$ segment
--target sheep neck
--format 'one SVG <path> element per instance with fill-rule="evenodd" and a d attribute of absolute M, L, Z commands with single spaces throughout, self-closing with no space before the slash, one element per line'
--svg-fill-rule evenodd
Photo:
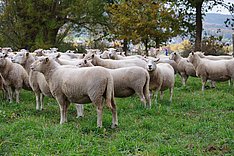
<path fill-rule="evenodd" d="M 55 71 L 59 68 L 60 65 L 56 62 L 54 61 L 50 61 L 48 65 L 47 64 L 46 69 L 45 69 L 41 72 L 43 73 L 45 78 L 48 84 L 49 82 L 50 84 L 50 79 Z"/>
<path fill-rule="evenodd" d="M 192 56 L 194 57 L 193 60 L 192 64 L 194 65 L 195 69 L 197 68 L 201 61 L 201 58 L 197 55 Z"/>
<path fill-rule="evenodd" d="M 176 54 L 174 61 L 177 63 L 179 63 L 182 58 L 179 54 Z"/>
<path fill-rule="evenodd" d="M 35 60 L 33 56 L 29 55 L 29 56 L 24 65 L 23 66 L 29 75 L 30 69 L 31 71 L 30 66 Z"/>
<path fill-rule="evenodd" d="M 100 58 L 99 58 L 95 55 L 93 59 L 92 64 L 96 66 L 101 66 L 105 67 L 106 66 L 106 62 Z"/>

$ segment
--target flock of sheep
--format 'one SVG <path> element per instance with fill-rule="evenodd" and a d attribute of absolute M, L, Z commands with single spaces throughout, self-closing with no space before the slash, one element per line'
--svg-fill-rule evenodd
<path fill-rule="evenodd" d="M 11 103 L 15 99 L 19 104 L 19 93 L 22 88 L 34 92 L 36 97 L 36 110 L 43 110 L 43 103 L 44 96 L 55 98 L 59 105 L 60 111 L 60 125 L 67 121 L 67 110 L 70 103 L 76 103 L 77 116 L 83 116 L 83 104 L 92 102 L 96 106 L 97 114 L 97 126 L 102 128 L 102 116 L 104 100 L 106 105 L 112 111 L 112 128 L 115 128 L 118 124 L 116 103 L 114 97 L 119 97 L 121 98 L 128 97 L 136 93 L 145 107 L 151 108 L 151 103 L 152 95 L 155 95 L 155 103 L 157 103 L 157 96 L 159 91 L 161 99 L 163 96 L 163 91 L 169 89 L 170 91 L 170 104 L 172 101 L 173 91 L 175 80 L 175 74 L 179 72 L 184 86 L 189 76 L 200 77 L 202 81 L 202 92 L 208 79 L 215 88 L 215 81 L 225 81 L 234 79 L 234 60 L 232 56 L 206 56 L 200 52 L 194 52 L 190 53 L 188 58 L 183 58 L 177 53 L 172 53 L 170 57 L 159 55 L 155 57 L 144 57 L 140 55 L 126 56 L 122 53 L 118 52 L 114 49 L 109 49 L 101 53 L 97 50 L 87 49 L 87 54 L 77 54 L 70 51 L 63 53 L 57 52 L 56 47 L 49 50 L 38 49 L 31 53 L 23 49 L 18 52 L 14 52 L 9 48 L 1 48 L 0 57 L 0 88 L 3 92 L 4 98 Z M 154 89 L 156 94 L 151 94 Z"/>

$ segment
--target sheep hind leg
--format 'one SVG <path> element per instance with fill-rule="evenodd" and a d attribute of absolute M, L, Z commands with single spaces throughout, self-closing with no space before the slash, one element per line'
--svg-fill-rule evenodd
<path fill-rule="evenodd" d="M 204 93 L 205 86 L 206 84 L 206 80 L 204 79 L 202 79 L 202 92 Z"/>
<path fill-rule="evenodd" d="M 8 97 L 9 102 L 12 103 L 13 101 L 13 97 L 12 88 L 11 87 L 7 87 L 7 91 Z"/>
<path fill-rule="evenodd" d="M 143 89 L 138 89 L 135 91 L 140 98 L 140 99 L 143 104 L 145 108 L 146 106 L 146 99 L 143 93 Z"/>
<path fill-rule="evenodd" d="M 112 99 L 111 100 L 112 109 L 111 107 L 112 115 L 112 124 L 111 128 L 116 128 L 118 125 L 117 108 L 116 105 L 114 98 L 114 95 Z"/>
<path fill-rule="evenodd" d="M 16 103 L 19 103 L 19 89 L 15 89 L 15 91 Z"/>
<path fill-rule="evenodd" d="M 67 122 L 67 109 L 69 105 L 69 102 L 67 101 L 66 100 L 64 97 L 60 96 L 61 97 L 56 97 L 56 99 L 59 105 L 60 109 L 60 124 L 62 124 L 66 122 Z"/>
<path fill-rule="evenodd" d="M 163 100 L 164 92 L 162 91 L 160 91 L 160 100 Z"/>
<path fill-rule="evenodd" d="M 169 102 L 170 100 L 170 105 L 172 103 L 173 91 L 174 88 L 170 88 L 170 98 Z"/>
<path fill-rule="evenodd" d="M 82 117 L 84 117 L 84 108 L 83 104 L 75 104 L 76 106 L 77 114 L 77 118 Z"/>
<path fill-rule="evenodd" d="M 103 107 L 102 97 L 99 98 L 94 101 L 95 106 L 96 104 L 97 118 L 97 127 L 100 128 L 102 127 L 102 121 Z"/>

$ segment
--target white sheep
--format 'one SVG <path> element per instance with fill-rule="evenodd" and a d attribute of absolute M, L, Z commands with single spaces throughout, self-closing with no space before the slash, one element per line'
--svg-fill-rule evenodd
<path fill-rule="evenodd" d="M 221 60 L 217 61 L 205 59 L 200 58 L 199 55 L 193 52 L 191 54 L 190 52 L 188 59 L 193 65 L 195 67 L 196 75 L 201 78 L 202 82 L 202 91 L 204 91 L 204 88 L 207 80 L 218 81 L 224 81 L 233 80 L 234 78 L 234 70 L 233 72 L 234 66 L 234 59 L 228 60 Z"/>
<path fill-rule="evenodd" d="M 145 68 L 146 62 L 144 60 L 140 59 L 134 59 L 120 60 L 116 60 L 102 59 L 96 55 L 92 53 L 89 53 L 85 55 L 84 59 L 90 61 L 88 60 L 92 60 L 91 63 L 96 66 L 104 66 L 102 67 L 113 69 L 127 67 L 134 66 L 138 66 L 144 68 Z"/>
<path fill-rule="evenodd" d="M 67 111 L 69 104 L 73 102 L 76 103 L 81 103 L 83 104 L 92 102 L 96 106 L 97 110 L 97 126 L 102 128 L 102 122 L 103 100 L 103 96 L 106 100 L 106 105 L 111 108 L 112 114 L 112 126 L 113 128 L 118 125 L 116 106 L 114 99 L 114 89 L 113 91 L 114 84 L 113 79 L 109 72 L 105 68 L 101 67 L 85 68 L 65 68 L 61 66 L 54 60 L 47 57 L 35 61 L 31 66 L 32 71 L 38 71 L 44 74 L 45 77 L 53 96 L 57 101 L 60 107 L 60 112 L 61 116 L 60 121 L 60 125 L 67 121 Z"/>
<path fill-rule="evenodd" d="M 29 82 L 32 89 L 35 94 L 36 98 L 36 110 L 41 110 L 43 109 L 44 101 L 43 103 L 44 97 L 45 96 L 52 97 L 52 95 L 51 93 L 48 85 L 43 74 L 39 72 L 35 71 L 32 71 L 30 67 L 33 62 L 35 62 L 35 58 L 33 57 L 31 53 L 27 52 L 18 52 L 14 58 L 14 62 L 21 64 L 25 69 L 28 72 L 29 76 Z"/>
<path fill-rule="evenodd" d="M 13 90 L 14 90 L 16 98 L 16 102 L 19 103 L 19 93 L 22 88 L 29 90 L 31 90 L 31 88 L 29 84 L 29 80 L 28 75 L 25 69 L 20 65 L 16 63 L 12 63 L 10 60 L 6 59 L 8 55 L 4 55 L 0 54 L 0 72 L 6 83 L 7 88 L 7 92 L 10 103 L 13 101 Z"/>
<path fill-rule="evenodd" d="M 188 78 L 189 76 L 196 77 L 196 74 L 195 69 L 191 63 L 187 61 L 189 60 L 186 58 L 181 57 L 178 53 L 175 52 L 170 55 L 170 59 L 175 61 L 177 64 L 177 68 L 180 75 L 182 79 L 182 83 L 184 87 L 185 86 Z"/>
<path fill-rule="evenodd" d="M 121 68 L 115 69 L 106 69 L 109 71 L 113 78 L 114 82 L 114 87 L 115 97 L 123 98 L 124 97 L 128 97 L 134 94 L 135 92 L 140 98 L 140 99 L 146 108 L 146 103 L 149 108 L 151 107 L 151 102 L 149 94 L 149 84 L 150 80 L 149 73 L 144 69 L 140 67 L 134 66 L 132 67 Z M 81 61 L 76 65 L 80 68 L 81 67 L 93 67 L 93 65 L 90 61 L 84 60 L 82 61 Z"/>
<path fill-rule="evenodd" d="M 208 55 L 204 55 L 204 53 L 202 52 L 194 52 L 197 54 L 202 58 L 205 58 L 211 60 L 228 60 L 233 59 L 233 56 L 223 55 L 216 56 Z"/>
<path fill-rule="evenodd" d="M 162 98 L 164 89 L 165 90 L 168 89 L 170 90 L 170 104 L 172 101 L 173 92 L 175 80 L 174 74 L 174 70 L 173 68 L 170 64 L 164 63 L 160 63 L 156 64 L 159 60 L 158 58 L 157 62 L 156 62 L 152 60 L 148 60 L 147 62 L 146 69 L 148 70 L 150 77 L 150 84 L 149 86 L 150 90 L 156 90 L 155 96 L 156 94 L 155 101 L 157 105 L 157 97 L 159 90 L 161 94 L 160 98 L 161 97 Z"/>

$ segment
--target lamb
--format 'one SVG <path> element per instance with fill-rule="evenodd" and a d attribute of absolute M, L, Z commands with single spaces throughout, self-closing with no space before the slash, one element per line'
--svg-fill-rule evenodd
<path fill-rule="evenodd" d="M 32 89 L 35 94 L 36 98 L 36 110 L 41 110 L 43 109 L 44 101 L 43 103 L 44 97 L 45 96 L 52 97 L 52 95 L 51 93 L 48 85 L 43 74 L 39 72 L 35 71 L 32 71 L 30 67 L 33 62 L 35 62 L 35 60 L 31 53 L 27 52 L 18 52 L 14 58 L 14 62 L 21 64 L 25 69 L 29 75 L 29 82 Z"/>
<path fill-rule="evenodd" d="M 211 60 L 229 60 L 234 58 L 233 56 L 229 56 L 223 55 L 217 56 L 207 55 L 207 56 L 203 54 L 205 53 L 199 52 L 194 52 L 197 54 L 202 58 L 205 58 Z"/>
<path fill-rule="evenodd" d="M 35 61 L 31 66 L 32 71 L 38 71 L 44 74 L 45 77 L 53 96 L 57 101 L 60 107 L 60 113 L 61 117 L 60 120 L 60 124 L 67 122 L 67 110 L 70 103 L 81 103 L 83 104 L 92 102 L 97 108 L 97 126 L 102 128 L 103 96 L 106 100 L 106 105 L 111 109 L 112 113 L 112 129 L 118 125 L 116 106 L 114 99 L 114 89 L 113 91 L 114 84 L 113 79 L 109 72 L 105 68 L 101 67 L 85 68 L 65 68 L 61 66 L 54 60 L 47 57 Z"/>
<path fill-rule="evenodd" d="M 201 59 L 198 54 L 197 54 L 193 52 L 191 54 L 190 52 L 188 59 L 193 65 L 195 67 L 196 75 L 201 78 L 202 82 L 202 90 L 204 93 L 204 88 L 207 80 L 219 81 L 223 81 L 232 80 L 234 79 L 234 70 L 233 72 L 234 66 L 234 59 L 228 60 L 221 60 L 217 61 L 205 59 Z"/>
<path fill-rule="evenodd" d="M 107 60 L 99 58 L 98 56 L 92 53 L 89 53 L 82 59 L 87 60 L 92 60 L 91 63 L 96 66 L 103 66 L 103 67 L 112 69 L 128 67 L 133 66 L 138 66 L 144 68 L 146 64 L 144 60 L 138 59 L 119 60 L 108 60 L 107 58 Z"/>
<path fill-rule="evenodd" d="M 6 83 L 7 89 L 7 94 L 11 104 L 13 100 L 12 90 L 15 90 L 16 102 L 19 103 L 19 95 L 20 91 L 22 88 L 30 90 L 31 88 L 29 84 L 29 80 L 28 75 L 26 71 L 21 65 L 14 63 L 7 59 L 7 55 L 0 54 L 0 72 Z"/>
<path fill-rule="evenodd" d="M 114 87 L 115 97 L 123 98 L 124 97 L 128 97 L 136 93 L 140 98 L 145 107 L 146 107 L 146 103 L 149 108 L 151 107 L 151 102 L 149 94 L 149 84 L 150 80 L 149 73 L 144 69 L 140 67 L 134 66 L 132 67 L 121 68 L 115 69 L 106 69 L 109 71 L 113 78 L 114 82 Z M 78 67 L 91 67 L 93 66 L 92 63 L 86 60 L 83 61 L 77 64 Z"/>
<path fill-rule="evenodd" d="M 173 68 L 170 64 L 164 63 L 160 63 L 156 64 L 159 60 L 159 58 L 156 62 L 152 60 L 148 60 L 147 62 L 146 69 L 148 70 L 150 77 L 150 82 L 149 86 L 150 90 L 156 90 L 155 97 L 156 95 L 155 101 L 157 105 L 157 97 L 159 90 L 161 94 L 161 99 L 163 95 L 163 91 L 169 88 L 170 92 L 170 104 L 172 101 L 173 92 L 175 80 L 174 74 L 174 70 Z"/>

